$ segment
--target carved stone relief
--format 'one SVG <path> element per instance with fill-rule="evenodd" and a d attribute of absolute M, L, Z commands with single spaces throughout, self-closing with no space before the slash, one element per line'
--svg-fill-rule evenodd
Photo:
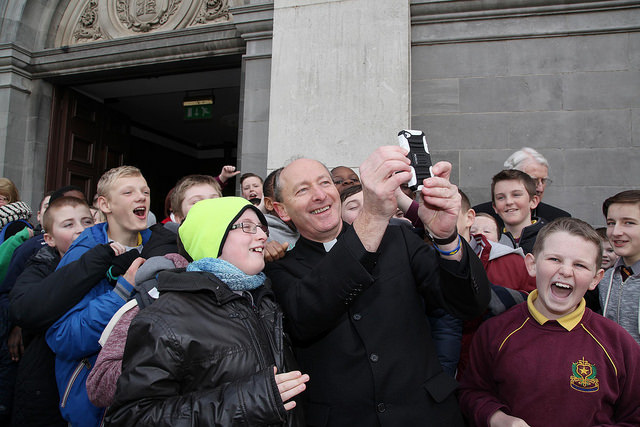
<path fill-rule="evenodd" d="M 229 0 L 83 0 L 79 1 L 71 1 L 64 13 L 56 35 L 55 47 L 66 46 L 101 40 L 106 40 L 162 31 L 168 31 L 196 26 L 207 25 L 228 21 L 232 18 L 229 9 Z"/>

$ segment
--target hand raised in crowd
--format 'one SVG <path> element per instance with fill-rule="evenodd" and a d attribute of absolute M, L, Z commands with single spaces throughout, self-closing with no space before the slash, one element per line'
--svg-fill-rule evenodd
<path fill-rule="evenodd" d="M 119 275 L 120 276 L 126 273 L 132 264 L 140 255 L 139 251 L 136 249 L 131 249 L 114 257 L 109 268 L 106 274 L 107 277 L 114 285 Z M 125 249 L 118 247 L 118 252 Z"/>
<path fill-rule="evenodd" d="M 24 347 L 21 330 L 23 329 L 16 325 L 11 331 L 8 336 L 7 343 L 12 362 L 13 361 L 16 362 L 20 360 L 24 352 Z"/>
<path fill-rule="evenodd" d="M 146 260 L 141 257 L 137 257 L 131 264 L 125 273 L 123 277 L 129 283 L 133 285 L 135 285 L 135 276 L 137 272 L 140 267 Z"/>
<path fill-rule="evenodd" d="M 446 162 L 439 162 L 432 166 L 433 177 L 423 180 L 423 187 L 420 193 L 420 206 L 418 212 L 419 217 L 432 236 L 442 239 L 449 237 L 455 232 L 459 212 L 461 208 L 461 197 L 456 186 L 449 181 L 452 167 L 450 163 Z"/>
<path fill-rule="evenodd" d="M 304 391 L 306 388 L 306 383 L 310 378 L 308 374 L 303 374 L 299 371 L 294 371 L 278 374 L 277 369 L 274 365 L 274 373 L 276 382 L 281 398 L 284 403 L 284 407 L 288 411 L 296 407 L 296 402 L 289 400 Z"/>
<path fill-rule="evenodd" d="M 235 166 L 229 165 L 225 165 L 221 170 L 221 171 L 219 175 L 220 180 L 224 183 L 225 182 L 229 179 L 241 173 L 241 171 L 237 171 Z"/>
<path fill-rule="evenodd" d="M 389 220 L 395 213 L 398 207 L 395 195 L 396 190 L 401 184 L 410 181 L 410 160 L 406 157 L 407 151 L 399 146 L 382 146 L 373 152 L 360 167 L 361 181 L 363 188 L 363 208 L 353 224 L 355 230 L 361 242 L 367 251 L 375 252 L 379 245 Z"/>
<path fill-rule="evenodd" d="M 282 243 L 275 241 L 269 241 L 265 243 L 264 252 L 264 257 L 266 262 L 272 262 L 282 258 L 285 256 L 289 243 L 287 242 Z"/>
<path fill-rule="evenodd" d="M 408 182 L 410 178 L 410 160 L 406 157 L 407 151 L 399 146 L 383 146 L 375 150 L 360 167 L 361 181 L 363 188 L 363 210 L 369 214 L 375 216 L 383 217 L 387 219 L 391 218 L 397 209 L 396 191 L 402 183 Z"/>

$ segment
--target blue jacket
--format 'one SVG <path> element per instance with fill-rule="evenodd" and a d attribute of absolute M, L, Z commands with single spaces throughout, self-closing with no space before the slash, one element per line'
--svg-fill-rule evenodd
<path fill-rule="evenodd" d="M 120 286 L 130 293 L 134 287 L 120 275 L 116 289 L 104 278 L 93 287 L 82 300 L 50 327 L 46 334 L 46 341 L 56 355 L 56 380 L 60 397 L 60 409 L 63 417 L 74 426 L 87 427 L 100 425 L 105 408 L 96 408 L 88 399 L 86 388 L 86 379 L 100 351 L 99 337 L 113 315 L 127 301 L 115 290 Z M 77 260 L 90 249 L 99 244 L 109 243 L 107 235 L 107 223 L 102 223 L 86 229 L 72 244 L 60 262 L 58 268 Z M 148 240 L 152 231 L 147 229 L 141 232 L 143 246 Z"/>

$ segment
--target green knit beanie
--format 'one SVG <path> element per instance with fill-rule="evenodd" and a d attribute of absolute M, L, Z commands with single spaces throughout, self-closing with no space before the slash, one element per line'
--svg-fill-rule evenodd
<path fill-rule="evenodd" d="M 220 255 L 230 228 L 247 209 L 254 209 L 261 223 L 267 225 L 266 219 L 260 210 L 245 199 L 240 197 L 223 197 L 219 198 L 201 200 L 192 206 L 178 231 L 180 239 L 185 250 L 194 261 L 204 258 L 216 258 Z"/>

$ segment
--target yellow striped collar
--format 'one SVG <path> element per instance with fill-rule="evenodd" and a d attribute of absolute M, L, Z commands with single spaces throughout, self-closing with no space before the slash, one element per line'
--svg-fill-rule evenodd
<path fill-rule="evenodd" d="M 557 322 L 568 331 L 570 331 L 578 325 L 584 314 L 586 306 L 587 305 L 583 297 L 576 310 L 558 319 Z M 536 289 L 530 293 L 527 299 L 527 306 L 529 311 L 532 316 L 541 326 L 550 320 L 547 318 L 536 309 L 533 303 L 538 298 L 538 290 Z"/>

